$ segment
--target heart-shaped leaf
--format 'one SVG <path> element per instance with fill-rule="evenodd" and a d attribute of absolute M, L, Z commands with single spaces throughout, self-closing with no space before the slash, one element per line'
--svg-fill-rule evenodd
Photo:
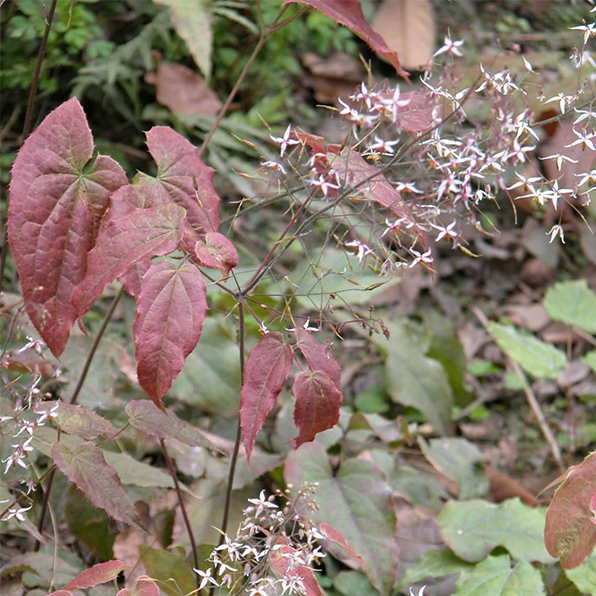
<path fill-rule="evenodd" d="M 140 291 L 137 297 L 137 315 L 133 327 L 136 349 L 135 353 L 137 362 L 139 383 L 158 406 L 163 409 L 161 398 L 167 391 L 182 368 L 186 357 L 195 347 L 200 337 L 207 309 L 205 282 L 198 268 L 187 261 L 177 265 L 169 261 L 163 261 L 150 267 L 142 279 Z"/>
<path fill-rule="evenodd" d="M 87 254 L 94 245 L 101 219 L 108 206 L 110 194 L 127 183 L 125 172 L 113 159 L 99 155 L 92 163 L 93 140 L 83 109 L 76 98 L 72 98 L 51 112 L 25 142 L 16 159 L 12 171 L 8 223 L 9 240 L 19 274 L 25 303 L 30 318 L 51 351 L 57 356 L 63 352 L 71 329 L 77 317 L 77 309 L 72 303 L 73 289 L 84 280 L 87 268 Z"/>

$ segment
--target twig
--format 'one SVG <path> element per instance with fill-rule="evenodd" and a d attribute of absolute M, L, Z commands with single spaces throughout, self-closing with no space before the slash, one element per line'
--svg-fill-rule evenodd
<path fill-rule="evenodd" d="M 525 395 L 528 402 L 538 422 L 539 427 L 549 446 L 554 459 L 561 473 L 566 469 L 563 463 L 560 449 L 540 407 L 539 403 L 534 394 L 523 372 L 517 362 L 511 358 L 507 350 L 501 347 L 501 349 L 507 358 L 513 369 L 516 374 L 522 382 Z M 472 310 L 489 334 L 495 339 L 491 332 L 488 320 L 482 311 L 475 306 Z"/>
<path fill-rule="evenodd" d="M 160 437 L 160 445 L 173 480 L 180 508 L 190 542 L 193 556 L 194 566 L 196 570 L 200 569 L 199 563 L 197 546 L 189 519 L 187 513 L 175 468 L 167 449 L 164 439 Z M 198 590 L 200 582 L 200 577 L 195 573 L 196 584 Z M 202 591 L 196 592 L 200 595 Z"/>
<path fill-rule="evenodd" d="M 30 132 L 31 127 L 33 106 L 35 102 L 41 68 L 45 54 L 46 47 L 57 2 L 57 0 L 52 0 L 52 2 L 46 23 L 46 27 L 39 50 L 31 87 L 28 102 L 24 126 L 21 138 L 21 145 L 24 141 Z M 2 290 L 3 281 L 8 247 L 8 233 L 7 226 L 5 226 L 2 250 L 0 257 L 0 293 Z"/>

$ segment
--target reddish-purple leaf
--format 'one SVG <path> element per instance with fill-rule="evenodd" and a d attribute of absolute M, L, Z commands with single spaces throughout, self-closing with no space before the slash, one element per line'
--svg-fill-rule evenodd
<path fill-rule="evenodd" d="M 46 596 L 73 596 L 72 592 L 69 592 L 71 591 L 61 589 L 50 593 Z"/>
<path fill-rule="evenodd" d="M 376 202 L 383 206 L 388 208 L 399 218 L 409 214 L 409 209 L 402 198 L 401 193 L 392 186 L 382 173 L 382 169 L 370 164 L 356 151 L 345 149 L 340 155 L 328 154 L 328 160 L 338 174 L 343 183 L 354 188 L 356 192 L 362 194 L 365 198 Z"/>
<path fill-rule="evenodd" d="M 382 54 L 395 67 L 398 74 L 405 78 L 409 78 L 409 74 L 401 68 L 397 52 L 389 48 L 380 34 L 373 30 L 363 16 L 360 0 L 284 0 L 282 6 L 293 3 L 304 3 L 318 10 L 338 23 L 347 27 L 362 39 L 376 52 Z"/>
<path fill-rule="evenodd" d="M 51 446 L 51 456 L 58 467 L 70 481 L 75 483 L 93 505 L 104 510 L 113 518 L 143 530 L 142 524 L 130 499 L 122 487 L 120 479 L 115 469 L 108 465 L 100 448 L 91 443 L 82 443 L 72 450 L 62 443 L 56 441 Z"/>
<path fill-rule="evenodd" d="M 129 417 L 129 423 L 134 427 L 150 435 L 165 439 L 174 439 L 191 446 L 204 447 L 220 453 L 225 453 L 207 439 L 199 429 L 187 422 L 182 420 L 169 410 L 164 411 L 159 408 L 150 400 L 136 400 L 127 403 L 125 410 Z"/>
<path fill-rule="evenodd" d="M 304 329 L 297 328 L 296 331 L 297 346 L 303 354 L 311 371 L 323 371 L 333 382 L 341 393 L 340 367 L 334 356 L 330 346 L 321 343 L 317 341 L 312 333 Z"/>
<path fill-rule="evenodd" d="M 107 420 L 96 413 L 81 405 L 77 405 L 61 402 L 58 411 L 57 422 L 63 432 L 77 435 L 88 441 L 92 440 L 102 435 L 107 436 L 114 434 L 119 430 Z M 49 408 L 48 404 L 45 408 Z"/>
<path fill-rule="evenodd" d="M 16 159 L 12 171 L 8 223 L 9 240 L 20 277 L 24 299 L 29 316 L 47 345 L 56 356 L 62 353 L 77 315 L 71 301 L 73 289 L 84 279 L 87 266 L 87 254 L 94 245 L 100 221 L 107 207 L 110 194 L 128 181 L 123 170 L 112 158 L 99 155 L 88 170 L 84 171 L 93 156 L 93 139 L 82 108 L 77 99 L 73 98 L 51 112 L 25 142 Z"/>
<path fill-rule="evenodd" d="M 88 310 L 92 303 L 101 293 L 105 285 L 127 272 L 138 263 L 142 263 L 153 256 L 165 255 L 173 251 L 178 247 L 182 234 L 182 222 L 185 215 L 184 209 L 172 204 L 165 204 L 146 209 L 132 209 L 121 217 L 113 218 L 108 215 L 105 223 L 101 226 L 95 246 L 89 255 L 87 275 L 83 281 L 74 291 L 73 300 L 77 306 L 79 317 Z"/>
<path fill-rule="evenodd" d="M 571 569 L 577 566 L 589 555 L 596 544 L 596 524 L 592 523 L 591 501 L 596 489 L 596 451 L 585 458 L 581 464 L 571 467 L 568 472 L 564 481 L 556 491 L 546 513 L 545 542 L 548 552 L 555 557 L 560 557 L 560 565 L 565 569 Z"/>
<path fill-rule="evenodd" d="M 332 525 L 324 522 L 319 524 L 318 528 L 322 535 L 328 540 L 336 544 L 356 559 L 363 565 L 362 557 L 352 548 L 345 538 L 342 533 Z"/>
<path fill-rule="evenodd" d="M 290 442 L 292 448 L 296 449 L 305 442 L 312 441 L 317 433 L 333 427 L 339 421 L 339 408 L 343 400 L 343 396 L 336 383 L 325 373 L 320 370 L 305 371 L 298 374 L 293 385 L 293 392 L 296 399 L 294 414 L 294 420 L 299 432 L 298 436 Z"/>
<path fill-rule="evenodd" d="M 147 576 L 140 576 L 137 580 L 133 589 L 125 588 L 121 589 L 117 594 L 117 596 L 160 596 L 160 592 L 158 587 L 154 580 Z"/>
<path fill-rule="evenodd" d="M 229 239 L 221 233 L 215 232 L 211 232 L 206 234 L 204 238 L 197 241 L 195 245 L 195 254 L 197 259 L 200 264 L 206 267 L 220 269 L 224 275 L 229 274 L 230 270 L 238 264 L 238 254 L 235 248 Z"/>
<path fill-rule="evenodd" d="M 102 563 L 99 563 L 90 568 L 85 570 L 65 585 L 62 590 L 70 590 L 83 589 L 96 586 L 112 580 L 117 577 L 120 572 L 129 566 L 118 560 L 113 560 Z"/>
<path fill-rule="evenodd" d="M 293 352 L 292 347 L 284 342 L 283 335 L 278 332 L 269 332 L 260 338 L 259 342 L 250 352 L 244 368 L 244 380 L 240 394 L 240 421 L 247 460 L 249 462 L 255 439 L 259 431 L 263 426 L 267 415 L 275 404 L 277 398 L 282 389 L 291 369 L 293 360 Z"/>
<path fill-rule="evenodd" d="M 201 233 L 218 230 L 219 222 L 219 208 L 220 200 L 213 185 L 214 170 L 203 163 L 198 156 L 196 149 L 188 140 L 168 127 L 155 126 L 147 134 L 148 148 L 158 167 L 158 172 L 155 178 L 142 175 L 134 182 L 143 193 L 148 193 L 152 201 L 161 202 L 173 202 L 186 209 L 188 221 L 194 229 Z"/>
<path fill-rule="evenodd" d="M 206 285 L 200 272 L 195 265 L 187 262 L 177 265 L 169 261 L 164 261 L 150 267 L 142 279 L 140 292 L 137 297 L 137 315 L 133 327 L 135 341 L 138 378 L 141 385 L 156 404 L 163 409 L 161 398 L 167 391 L 182 368 L 186 357 L 195 347 L 200 337 L 207 309 L 206 292 Z"/>
<path fill-rule="evenodd" d="M 407 132 L 419 132 L 427 130 L 432 126 L 433 118 L 434 103 L 431 97 L 424 93 L 414 91 L 401 94 L 401 99 L 405 100 L 409 98 L 409 103 L 398 110 L 397 117 L 397 125 L 403 130 Z"/>
<path fill-rule="evenodd" d="M 322 596 L 322 591 L 311 568 L 308 565 L 297 562 L 295 555 L 297 551 L 289 542 L 287 538 L 281 537 L 278 538 L 276 547 L 272 552 L 270 560 L 272 568 L 281 577 L 298 577 L 303 583 L 305 590 L 305 596 Z"/>

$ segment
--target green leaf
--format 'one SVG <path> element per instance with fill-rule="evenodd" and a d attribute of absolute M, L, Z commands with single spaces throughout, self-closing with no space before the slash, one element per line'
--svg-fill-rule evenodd
<path fill-rule="evenodd" d="M 447 438 L 443 439 L 430 439 L 430 446 L 422 439 L 420 443 L 423 454 L 437 469 L 453 480 L 457 481 L 459 492 L 458 496 L 459 500 L 464 500 L 476 498 L 486 495 L 490 487 L 482 462 L 482 454 L 476 446 L 463 438 Z"/>
<path fill-rule="evenodd" d="M 159 587 L 172 596 L 182 596 L 191 593 L 196 587 L 195 580 L 193 572 L 185 562 L 182 557 L 174 553 L 141 545 L 139 548 L 139 552 L 147 573 L 151 578 L 160 582 Z"/>
<path fill-rule="evenodd" d="M 580 591 L 587 594 L 596 587 L 596 551 L 593 551 L 591 555 L 580 564 L 579 566 L 569 570 L 570 569 L 564 571 L 569 580 L 571 580 Z"/>
<path fill-rule="evenodd" d="M 102 560 L 108 560 L 114 556 L 113 547 L 115 540 L 115 535 L 109 531 L 110 519 L 104 510 L 97 508 L 90 504 L 81 491 L 77 489 L 75 485 L 69 485 L 66 494 L 64 511 L 69 530 L 73 535 L 77 537 L 91 549 Z"/>
<path fill-rule="evenodd" d="M 544 342 L 514 327 L 491 322 L 490 329 L 500 347 L 527 372 L 538 378 L 556 378 L 567 365 L 567 359 L 565 353 L 555 348 L 552 344 Z"/>
<path fill-rule="evenodd" d="M 211 56 L 213 36 L 211 25 L 210 4 L 207 0 L 154 0 L 158 3 L 169 7 L 173 24 L 179 36 L 186 42 L 195 62 L 205 77 L 209 79 L 211 68 Z"/>
<path fill-rule="evenodd" d="M 141 530 L 145 530 L 132 503 L 122 487 L 120 480 L 115 469 L 107 464 L 101 449 L 88 442 L 82 443 L 72 450 L 63 443 L 56 441 L 51 445 L 51 455 L 58 468 L 82 491 L 92 504 L 104 510 L 113 518 L 126 523 Z"/>
<path fill-rule="evenodd" d="M 441 534 L 446 544 L 454 551 L 457 556 L 466 561 L 475 562 L 482 560 L 497 546 L 503 546 L 514 558 L 525 561 L 536 561 L 544 563 L 551 563 L 555 560 L 547 553 L 544 543 L 545 511 L 524 505 L 518 497 L 496 504 L 478 500 L 463 502 L 450 501 L 436 519 L 441 527 Z"/>
<path fill-rule="evenodd" d="M 463 573 L 457 583 L 457 589 L 454 596 L 544 596 L 545 590 L 540 571 L 525 561 L 519 561 L 512 569 L 509 555 L 490 557 L 476 565 L 473 571 Z"/>
<path fill-rule="evenodd" d="M 286 457 L 285 480 L 298 488 L 305 482 L 318 482 L 315 498 L 320 508 L 307 514 L 317 522 L 326 522 L 335 527 L 364 561 L 364 571 L 372 585 L 384 596 L 390 594 L 396 580 L 399 552 L 394 534 L 396 520 L 391 497 L 392 492 L 381 471 L 374 465 L 364 460 L 349 459 L 334 473 L 324 447 L 318 442 L 305 444 Z M 331 552 L 341 557 L 341 553 L 330 547 Z"/>
<path fill-rule="evenodd" d="M 564 322 L 581 328 L 589 332 L 596 332 L 596 294 L 589 288 L 586 279 L 558 283 L 548 290 L 543 301 L 544 307 L 552 319 Z"/>
<path fill-rule="evenodd" d="M 400 583 L 401 586 L 407 586 L 424 580 L 431 577 L 434 578 L 452 574 L 459 574 L 463 572 L 468 572 L 474 569 L 475 565 L 460 559 L 447 547 L 429 549 L 423 553 L 417 565 L 408 569 L 405 574 Z"/>
<path fill-rule="evenodd" d="M 240 376 L 238 364 L 238 347 L 235 341 L 235 329 L 209 316 L 204 323 L 201 337 L 195 350 L 187 357 L 186 362 L 180 374 L 173 382 L 170 394 L 201 410 L 214 414 L 229 417 L 238 415 L 240 387 Z"/>
<path fill-rule="evenodd" d="M 378 591 L 373 587 L 364 574 L 356 571 L 341 571 L 333 580 L 333 585 L 335 589 L 345 596 L 378 596 Z"/>
<path fill-rule="evenodd" d="M 391 336 L 387 343 L 377 345 L 387 353 L 385 368 L 387 383 L 387 390 L 394 402 L 415 408 L 422 412 L 427 420 L 442 434 L 449 434 L 450 421 L 453 402 L 453 394 L 444 368 L 437 360 L 427 357 L 418 348 L 403 324 L 394 321 L 391 327 Z"/>
<path fill-rule="evenodd" d="M 592 350 L 586 354 L 581 359 L 582 362 L 587 365 L 592 369 L 592 371 L 596 372 L 596 350 Z"/>

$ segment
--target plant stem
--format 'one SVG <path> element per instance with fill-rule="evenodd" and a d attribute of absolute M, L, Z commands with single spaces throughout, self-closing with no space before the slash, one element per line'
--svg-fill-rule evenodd
<path fill-rule="evenodd" d="M 46 27 L 39 50 L 28 101 L 23 131 L 21 138 L 21 145 L 29 134 L 31 127 L 33 107 L 35 102 L 41 68 L 43 61 L 56 6 L 58 0 L 52 0 L 52 2 L 46 23 Z M 7 226 L 5 226 L 2 250 L 0 257 L 0 293 L 2 290 L 3 280 L 6 262 L 8 247 L 8 233 Z"/>
<path fill-rule="evenodd" d="M 175 468 L 166 446 L 164 439 L 160 437 L 160 445 L 173 480 L 180 508 L 187 532 L 190 541 L 194 564 L 195 569 L 200 569 L 199 563 L 197 546 L 189 519 L 187 513 Z M 200 577 L 195 573 L 196 584 L 198 589 L 200 582 Z M 197 594 L 202 594 L 200 590 Z"/>
<path fill-rule="evenodd" d="M 124 292 L 124 286 L 123 284 L 113 299 L 111 304 L 104 318 L 93 343 L 83 367 L 76 386 L 70 400 L 70 404 L 74 404 L 78 397 L 82 388 L 97 349 L 113 313 Z M 38 531 L 42 533 L 50 494 L 55 474 L 55 469 L 54 467 L 49 475 L 44 494 L 44 498 L 38 524 Z M 40 542 L 36 541 L 34 550 L 38 551 L 40 546 Z"/>

